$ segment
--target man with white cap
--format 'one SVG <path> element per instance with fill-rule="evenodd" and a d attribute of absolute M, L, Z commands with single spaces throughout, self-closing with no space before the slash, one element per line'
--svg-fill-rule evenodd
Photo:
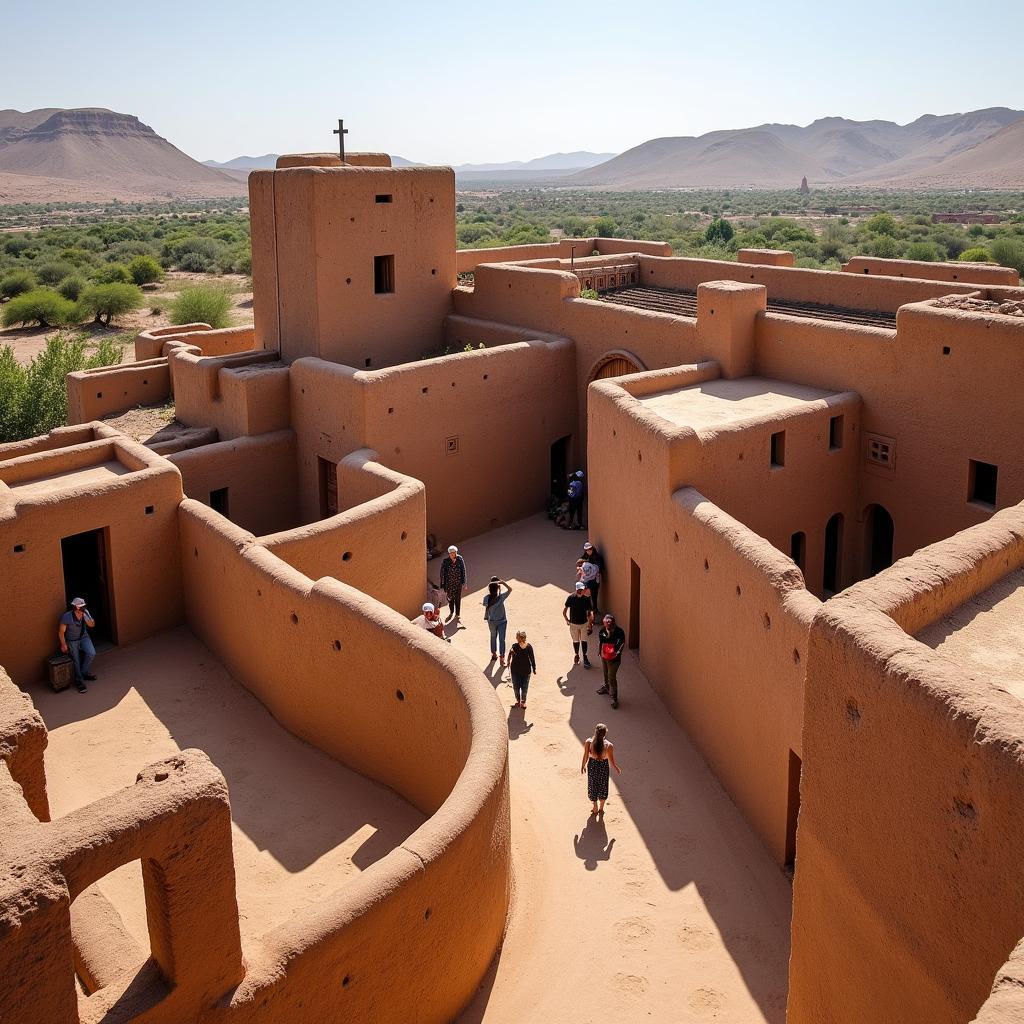
<path fill-rule="evenodd" d="M 460 617 L 461 605 L 461 596 L 467 585 L 468 579 L 465 561 L 459 553 L 457 546 L 451 544 L 448 549 L 448 557 L 443 560 L 440 568 L 439 579 L 439 588 L 445 591 L 449 604 L 449 619 L 454 618 L 457 623 Z"/>
<path fill-rule="evenodd" d="M 598 599 L 600 587 L 603 582 L 604 562 L 603 556 L 589 539 L 584 545 L 579 564 L 581 568 L 587 563 L 591 563 L 592 569 L 581 572 L 580 577 L 588 586 L 592 600 L 596 617 L 599 613 Z"/>
<path fill-rule="evenodd" d="M 83 694 L 87 691 L 86 680 L 93 681 L 97 678 L 89 672 L 96 653 L 93 643 L 88 634 L 88 628 L 95 628 L 95 622 L 87 609 L 85 599 L 76 596 L 71 602 L 71 610 L 63 614 L 59 621 L 58 635 L 61 652 L 70 655 L 74 668 L 75 680 L 78 691 Z"/>
<path fill-rule="evenodd" d="M 444 639 L 450 643 L 450 639 L 445 635 L 444 626 L 436 609 L 434 603 L 427 602 L 422 605 L 422 614 L 413 620 L 413 624 L 417 625 L 436 636 Z"/>
<path fill-rule="evenodd" d="M 576 581 L 574 592 L 566 600 L 563 607 L 563 617 L 569 628 L 574 651 L 574 664 L 579 664 L 581 651 L 584 669 L 592 667 L 588 657 L 588 637 L 592 633 L 594 614 L 591 600 L 586 591 L 586 585 L 580 581 Z"/>

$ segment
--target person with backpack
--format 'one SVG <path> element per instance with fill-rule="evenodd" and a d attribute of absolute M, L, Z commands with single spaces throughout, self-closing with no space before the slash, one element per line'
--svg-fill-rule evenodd
<path fill-rule="evenodd" d="M 617 673 L 621 663 L 622 651 L 626 642 L 625 632 L 618 626 L 612 613 L 606 613 L 603 619 L 603 625 L 599 632 L 599 647 L 605 683 L 597 690 L 597 694 L 610 694 L 612 698 L 612 708 L 619 708 L 618 697 Z"/>
<path fill-rule="evenodd" d="M 585 497 L 584 474 L 583 470 L 578 470 L 570 481 L 567 492 L 567 498 L 569 505 L 569 529 L 583 529 L 582 516 L 583 501 Z"/>

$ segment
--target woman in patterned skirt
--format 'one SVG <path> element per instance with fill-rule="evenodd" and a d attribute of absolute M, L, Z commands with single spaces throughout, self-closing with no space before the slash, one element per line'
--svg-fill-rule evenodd
<path fill-rule="evenodd" d="M 592 803 L 592 814 L 603 813 L 604 807 L 608 794 L 610 767 L 614 768 L 617 773 L 621 774 L 621 769 L 616 762 L 613 744 L 607 740 L 607 725 L 599 723 L 595 728 L 594 736 L 585 740 L 581 774 L 586 772 L 588 779 L 588 797 Z"/>

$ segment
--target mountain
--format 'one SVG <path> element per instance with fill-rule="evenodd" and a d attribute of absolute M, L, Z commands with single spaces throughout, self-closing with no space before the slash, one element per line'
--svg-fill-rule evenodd
<path fill-rule="evenodd" d="M 266 154 L 258 157 L 241 156 L 222 163 L 211 160 L 202 161 L 203 165 L 224 170 L 238 170 L 271 169 L 275 168 L 278 154 Z"/>
<path fill-rule="evenodd" d="M 610 159 L 616 155 L 609 153 L 599 154 L 582 151 L 569 153 L 558 153 L 536 158 L 526 161 L 514 161 L 499 163 L 465 164 L 453 166 L 456 173 L 472 173 L 518 171 L 564 171 L 590 168 Z"/>
<path fill-rule="evenodd" d="M 100 108 L 48 109 L 25 112 L 0 110 L 0 193 L 7 202 L 123 199 L 208 198 L 246 194 L 243 183 L 192 159 L 134 116 Z"/>
<path fill-rule="evenodd" d="M 958 114 L 926 115 L 906 125 L 878 120 L 860 122 L 839 117 L 822 118 L 806 126 L 767 124 L 745 129 L 715 131 L 699 137 L 669 137 L 647 141 L 600 165 L 569 175 L 562 183 L 626 189 L 700 187 L 796 187 L 805 174 L 811 184 L 848 184 L 916 187 L 919 181 L 932 180 L 943 165 L 964 153 L 964 159 L 939 174 L 963 187 L 996 188 L 1023 187 L 1013 146 L 1022 136 L 1011 132 L 1008 140 L 994 145 L 994 139 L 1024 117 L 1024 111 L 999 107 Z M 983 147 L 993 141 L 992 150 Z"/>

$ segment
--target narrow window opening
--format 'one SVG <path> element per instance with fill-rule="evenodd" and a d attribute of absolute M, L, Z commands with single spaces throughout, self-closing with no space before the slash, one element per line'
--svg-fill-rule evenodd
<path fill-rule="evenodd" d="M 630 561 L 631 570 L 630 589 L 630 611 L 628 635 L 628 646 L 632 649 L 639 649 L 641 640 L 641 570 L 635 561 Z"/>
<path fill-rule="evenodd" d="M 825 544 L 823 574 L 823 590 L 830 596 L 838 592 L 840 588 L 839 583 L 841 576 L 841 557 L 843 522 L 843 517 L 841 513 L 837 513 L 828 520 L 825 531 Z"/>
<path fill-rule="evenodd" d="M 393 202 L 393 194 L 375 194 L 375 202 L 378 204 L 389 204 Z"/>
<path fill-rule="evenodd" d="M 994 465 L 980 461 L 970 460 L 969 479 L 969 501 L 987 508 L 994 509 L 996 504 L 998 468 Z"/>
<path fill-rule="evenodd" d="M 394 292 L 394 256 L 390 255 L 374 256 L 374 281 L 376 294 L 386 294 Z"/>
<path fill-rule="evenodd" d="M 780 468 L 784 466 L 785 462 L 785 430 L 771 434 L 771 446 L 770 463 L 773 468 Z"/>
<path fill-rule="evenodd" d="M 796 841 L 800 799 L 801 758 L 791 750 L 789 754 L 787 812 L 785 855 L 785 868 L 788 875 L 792 878 L 794 874 L 797 849 Z"/>
<path fill-rule="evenodd" d="M 804 532 L 799 531 L 792 534 L 791 539 L 791 557 L 798 567 L 803 571 L 805 567 L 806 549 L 806 536 Z"/>
<path fill-rule="evenodd" d="M 844 423 L 845 416 L 841 415 L 830 417 L 829 432 L 829 446 L 831 451 L 840 450 L 843 446 Z"/>
<path fill-rule="evenodd" d="M 225 487 L 214 490 L 210 492 L 210 507 L 215 511 L 226 517 L 229 517 L 229 489 Z"/>

